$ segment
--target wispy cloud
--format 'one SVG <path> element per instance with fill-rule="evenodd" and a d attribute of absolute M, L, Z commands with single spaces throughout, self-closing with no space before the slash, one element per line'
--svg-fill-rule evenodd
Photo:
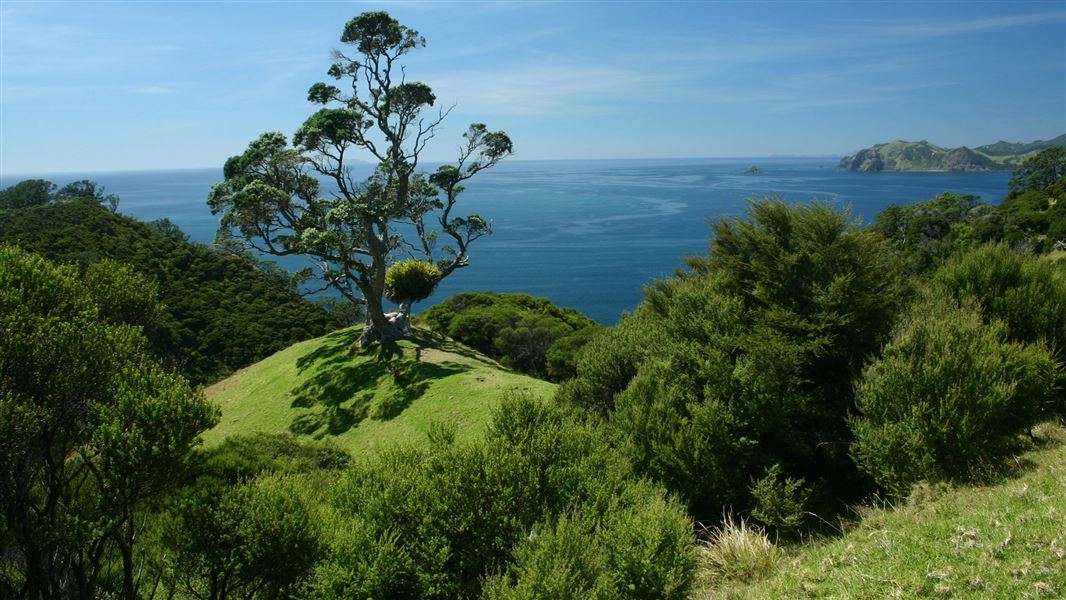
<path fill-rule="evenodd" d="M 171 95 L 177 93 L 177 89 L 168 86 L 156 85 L 145 85 L 127 88 L 129 92 L 137 94 L 154 95 Z"/>
<path fill-rule="evenodd" d="M 933 21 L 926 20 L 872 21 L 861 21 L 845 22 L 840 25 L 841 29 L 850 29 L 863 35 L 874 35 L 895 38 L 904 38 L 925 39 L 977 33 L 983 33 L 1039 24 L 1046 24 L 1066 21 L 1066 10 L 1046 12 L 1010 15 L 973 19 L 945 20 Z"/>
<path fill-rule="evenodd" d="M 576 112 L 605 112 L 620 101 L 629 101 L 660 96 L 666 87 L 677 83 L 669 77 L 653 75 L 619 65 L 603 65 L 572 63 L 557 63 L 549 66 L 537 64 L 489 70 L 469 70 L 455 71 L 435 76 L 429 80 L 441 101 L 446 104 L 459 101 L 461 109 L 491 115 L 532 115 L 564 110 L 572 114 Z"/>

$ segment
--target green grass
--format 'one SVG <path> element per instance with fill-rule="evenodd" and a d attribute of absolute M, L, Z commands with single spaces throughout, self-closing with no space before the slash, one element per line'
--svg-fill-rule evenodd
<path fill-rule="evenodd" d="M 969 487 L 918 487 L 908 501 L 894 508 L 870 508 L 843 536 L 788 548 L 765 578 L 749 583 L 733 581 L 709 584 L 694 597 L 704 600 L 734 598 L 965 598 L 1058 598 L 1066 596 L 1066 427 L 1045 425 L 1038 429 L 1040 443 L 1013 463 L 1014 476 L 993 485 Z"/>
<path fill-rule="evenodd" d="M 480 435 L 488 421 L 492 409 L 508 391 L 523 391 L 544 396 L 554 393 L 554 384 L 509 371 L 490 359 L 451 340 L 417 329 L 413 338 L 358 352 L 352 349 L 362 327 L 352 327 L 294 345 L 240 371 L 206 390 L 207 396 L 221 406 L 221 420 L 217 426 L 203 435 L 207 446 L 218 444 L 229 435 L 257 432 L 287 432 L 316 439 L 329 438 L 358 453 L 369 451 L 393 440 L 424 440 L 433 423 L 455 424 L 458 439 Z"/>

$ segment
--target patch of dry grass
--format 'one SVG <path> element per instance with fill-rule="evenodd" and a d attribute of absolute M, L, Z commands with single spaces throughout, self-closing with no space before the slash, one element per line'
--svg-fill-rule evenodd
<path fill-rule="evenodd" d="M 708 582 L 725 581 L 735 581 L 748 582 L 764 577 L 771 573 L 781 556 L 781 552 L 761 529 L 748 523 L 744 519 L 728 516 L 722 524 L 707 531 L 707 539 L 700 546 L 700 559 L 704 576 Z"/>

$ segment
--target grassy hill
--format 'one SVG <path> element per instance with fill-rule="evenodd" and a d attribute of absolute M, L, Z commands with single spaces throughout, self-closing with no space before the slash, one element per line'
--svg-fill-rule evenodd
<path fill-rule="evenodd" d="M 872 146 L 842 159 L 838 166 L 855 171 L 982 171 L 1011 170 L 1039 151 L 1055 145 L 1066 145 L 1066 134 L 1050 140 L 1027 143 L 1014 143 L 1000 142 L 972 149 L 964 147 L 954 148 L 941 147 L 924 140 L 916 142 L 897 140 Z"/>
<path fill-rule="evenodd" d="M 371 450 L 386 441 L 425 437 L 435 422 L 454 423 L 459 438 L 477 435 L 487 423 L 491 409 L 509 391 L 524 391 L 539 395 L 551 395 L 555 385 L 507 370 L 494 361 L 444 337 L 419 330 L 413 339 L 353 354 L 352 347 L 362 327 L 352 327 L 294 345 L 240 371 L 206 390 L 207 396 L 221 405 L 221 423 L 204 435 L 207 445 L 215 445 L 231 434 L 258 432 L 289 432 L 318 439 L 329 438 L 355 451 Z"/>
<path fill-rule="evenodd" d="M 796 547 L 777 557 L 768 577 L 754 582 L 710 585 L 695 597 L 703 600 L 734 598 L 906 598 L 931 597 L 1000 598 L 1052 598 L 1066 594 L 1066 428 L 1047 424 L 1037 430 L 1039 442 L 1033 450 L 1014 460 L 1012 476 L 993 485 L 970 487 L 926 487 L 916 489 L 907 503 L 895 508 L 871 509 L 856 525 L 839 538 Z"/>

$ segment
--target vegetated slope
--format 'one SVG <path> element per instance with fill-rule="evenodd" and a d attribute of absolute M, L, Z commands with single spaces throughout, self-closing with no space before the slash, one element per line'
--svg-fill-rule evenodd
<path fill-rule="evenodd" d="M 390 441 L 424 439 L 435 423 L 455 424 L 459 439 L 478 435 L 488 421 L 491 410 L 509 391 L 522 391 L 545 397 L 553 393 L 555 385 L 510 371 L 463 345 L 418 329 L 413 339 L 373 347 L 365 351 L 352 350 L 361 330 L 360 325 L 296 344 L 206 389 L 207 396 L 221 405 L 221 423 L 203 436 L 210 446 L 233 434 L 261 432 L 289 432 L 318 439 L 331 438 L 351 449 L 368 450 Z"/>
<path fill-rule="evenodd" d="M 528 374 L 553 381 L 561 381 L 574 376 L 576 353 L 603 327 L 574 309 L 557 306 L 547 298 L 539 298 L 520 293 L 499 293 L 487 292 L 462 292 L 431 307 L 418 316 L 418 322 L 436 332 L 450 337 L 485 354 L 507 366 Z"/>
<path fill-rule="evenodd" d="M 975 148 L 976 151 L 992 156 L 1021 155 L 1036 152 L 1057 146 L 1066 146 L 1066 133 L 1055 138 L 1048 140 L 1037 140 L 1031 143 L 1012 143 L 1003 141 L 999 141 L 993 144 L 986 145 Z"/>
<path fill-rule="evenodd" d="M 878 144 L 841 159 L 839 167 L 855 171 L 989 171 L 1013 169 L 1034 153 L 1053 146 L 1066 144 L 1066 134 L 1049 141 L 1037 141 L 1029 144 L 1000 142 L 972 149 L 966 147 L 946 148 L 925 141 L 911 142 L 899 140 Z"/>
<path fill-rule="evenodd" d="M 92 201 L 76 201 L 0 211 L 0 242 L 14 244 L 58 262 L 91 263 L 104 258 L 126 263 L 158 282 L 160 301 L 165 305 L 161 321 L 149 335 L 155 352 L 178 368 L 193 383 L 207 383 L 306 338 L 321 335 L 339 326 L 338 320 L 304 298 L 279 278 L 262 272 L 251 259 L 232 256 L 191 241 L 170 222 L 145 223 L 112 212 Z"/>
<path fill-rule="evenodd" d="M 853 529 L 833 540 L 802 545 L 780 558 L 768 578 L 747 584 L 735 583 L 712 585 L 696 598 L 903 598 L 926 597 L 1011 598 L 1057 597 L 1066 592 L 1066 427 L 1048 424 L 1037 429 L 1038 446 L 1014 462 L 1015 475 L 993 485 L 972 487 L 917 487 L 907 502 L 895 508 L 871 509 Z"/>

